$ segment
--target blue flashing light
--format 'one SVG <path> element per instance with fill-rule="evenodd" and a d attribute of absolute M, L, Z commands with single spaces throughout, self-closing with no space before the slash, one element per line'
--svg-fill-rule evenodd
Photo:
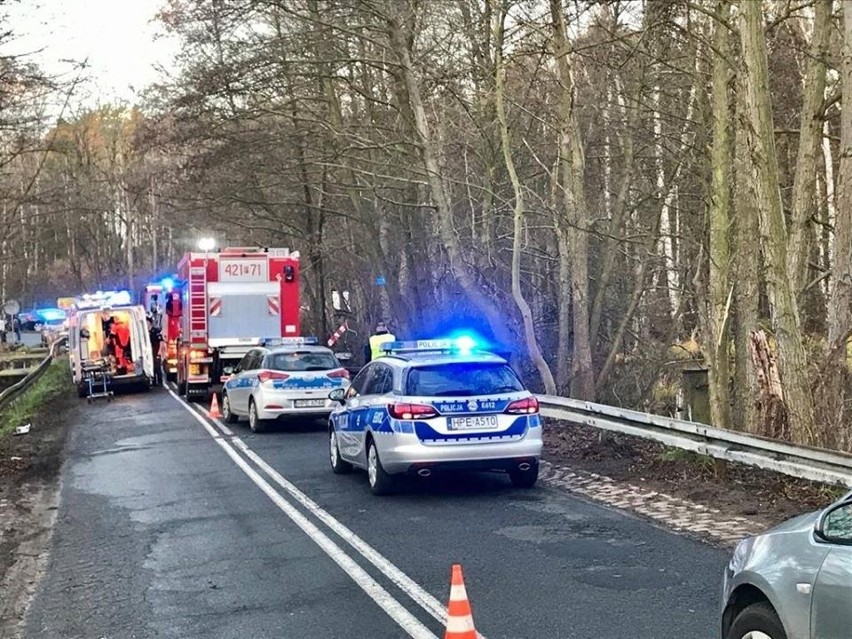
<path fill-rule="evenodd" d="M 35 311 L 35 314 L 41 319 L 46 322 L 55 322 L 65 320 L 68 314 L 64 310 L 57 308 L 47 308 Z"/>
<path fill-rule="evenodd" d="M 162 279 L 160 283 L 163 288 L 166 292 L 170 292 L 174 287 L 174 281 L 171 277 L 167 277 Z"/>
<path fill-rule="evenodd" d="M 317 337 L 278 337 L 276 338 L 261 338 L 260 343 L 261 346 L 275 346 L 298 345 L 316 345 L 319 343 Z"/>
<path fill-rule="evenodd" d="M 478 341 L 469 335 L 461 335 L 453 340 L 453 344 L 456 350 L 463 354 L 469 354 L 478 347 Z"/>

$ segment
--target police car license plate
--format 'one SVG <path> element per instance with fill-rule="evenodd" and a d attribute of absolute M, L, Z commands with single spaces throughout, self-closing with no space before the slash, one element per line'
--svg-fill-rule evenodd
<path fill-rule="evenodd" d="M 450 418 L 448 426 L 450 430 L 465 430 L 488 429 L 494 429 L 498 427 L 498 419 L 496 415 L 488 415 L 484 416 L 476 416 L 456 417 Z"/>
<path fill-rule="evenodd" d="M 295 400 L 294 405 L 297 408 L 303 408 L 322 407 L 326 404 L 324 399 L 310 399 L 308 400 Z"/>

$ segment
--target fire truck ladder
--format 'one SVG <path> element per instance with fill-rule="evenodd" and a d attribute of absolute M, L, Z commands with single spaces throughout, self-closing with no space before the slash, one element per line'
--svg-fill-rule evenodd
<path fill-rule="evenodd" d="M 208 319 L 206 269 L 203 267 L 190 267 L 189 293 L 190 337 L 192 342 L 202 341 L 206 341 L 208 330 Z"/>

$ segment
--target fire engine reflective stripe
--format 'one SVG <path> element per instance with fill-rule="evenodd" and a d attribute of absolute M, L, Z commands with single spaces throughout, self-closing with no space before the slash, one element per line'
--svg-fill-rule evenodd
<path fill-rule="evenodd" d="M 269 295 L 271 296 L 267 296 L 267 306 L 269 315 L 276 316 L 280 313 L 280 306 L 278 297 L 274 295 Z"/>
<path fill-rule="evenodd" d="M 209 305 L 209 312 L 210 316 L 219 316 L 221 312 L 221 298 L 210 298 Z"/>

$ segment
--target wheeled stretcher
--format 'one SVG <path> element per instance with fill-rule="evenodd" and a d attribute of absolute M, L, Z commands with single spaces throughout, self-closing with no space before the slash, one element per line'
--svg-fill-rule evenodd
<path fill-rule="evenodd" d="M 88 360 L 82 363 L 81 368 L 83 379 L 87 389 L 87 400 L 90 404 L 94 399 L 106 397 L 109 402 L 114 394 L 110 387 L 111 375 L 111 369 L 106 359 L 99 359 L 97 360 Z"/>

